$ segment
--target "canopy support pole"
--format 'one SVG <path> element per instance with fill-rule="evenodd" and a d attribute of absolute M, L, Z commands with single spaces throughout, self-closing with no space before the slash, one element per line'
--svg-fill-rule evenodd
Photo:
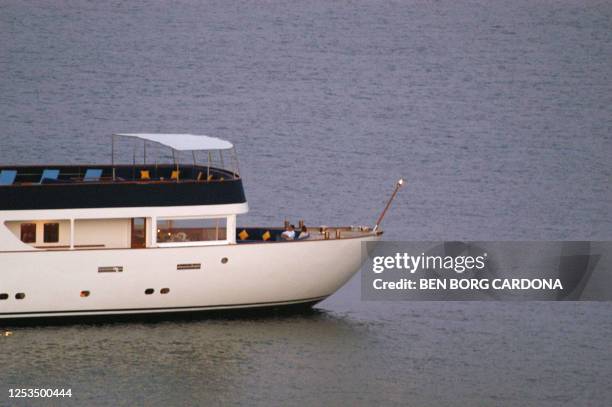
<path fill-rule="evenodd" d="M 173 159 L 176 169 L 177 173 L 177 177 L 176 181 L 178 182 L 180 177 L 179 172 L 178 174 L 179 168 L 179 164 L 176 158 L 175 154 L 175 150 L 173 148 L 172 150 Z"/>
<path fill-rule="evenodd" d="M 133 150 L 133 167 L 132 176 L 132 180 L 135 180 L 136 178 L 136 171 L 135 167 L 136 159 L 135 160 L 136 154 L 137 145 L 135 142 Z"/>
<path fill-rule="evenodd" d="M 196 162 L 196 157 L 195 150 L 192 150 L 193 166 L 192 174 L 193 179 L 197 179 L 197 175 L 195 174 Z"/>
<path fill-rule="evenodd" d="M 212 154 L 209 150 L 208 152 L 208 158 L 207 175 L 207 182 L 210 178 L 210 174 L 211 160 L 211 156 Z"/>
<path fill-rule="evenodd" d="M 231 155 L 232 155 L 235 167 L 234 170 L 234 178 L 237 179 L 240 173 L 239 164 L 235 147 L 234 146 L 231 150 Z"/>
<path fill-rule="evenodd" d="M 111 152 L 112 173 L 112 178 L 114 182 L 116 179 L 116 175 L 114 161 L 114 149 L 115 139 L 115 135 L 112 135 Z"/>

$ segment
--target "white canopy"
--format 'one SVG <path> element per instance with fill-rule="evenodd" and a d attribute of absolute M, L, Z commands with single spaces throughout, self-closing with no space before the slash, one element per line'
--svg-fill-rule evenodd
<path fill-rule="evenodd" d="M 160 134 L 138 133 L 121 133 L 114 136 L 129 137 L 133 137 L 158 143 L 166 146 L 178 151 L 207 150 L 224 150 L 233 148 L 233 144 L 228 141 L 213 137 L 203 135 L 181 134 Z"/>

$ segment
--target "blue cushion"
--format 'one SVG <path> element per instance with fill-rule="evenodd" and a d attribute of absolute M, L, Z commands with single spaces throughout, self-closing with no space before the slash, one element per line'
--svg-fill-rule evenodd
<path fill-rule="evenodd" d="M 14 182 L 17 174 L 17 170 L 2 170 L 0 173 L 0 185 L 12 185 Z"/>
<path fill-rule="evenodd" d="M 45 169 L 41 177 L 40 183 L 43 183 L 44 180 L 56 180 L 59 176 L 60 170 L 52 169 Z"/>
<path fill-rule="evenodd" d="M 102 169 L 87 169 L 87 170 L 83 179 L 83 181 L 99 181 L 102 175 L 103 171 Z"/>

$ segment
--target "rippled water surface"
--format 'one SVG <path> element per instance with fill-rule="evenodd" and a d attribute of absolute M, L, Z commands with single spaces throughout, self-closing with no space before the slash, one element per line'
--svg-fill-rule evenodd
<path fill-rule="evenodd" d="M 0 2 L 0 162 L 9 163 L 110 161 L 109 133 L 154 131 L 203 133 L 229 139 L 237 145 L 251 211 L 242 221 L 249 224 L 280 224 L 284 218 L 305 219 L 307 224 L 372 224 L 397 178 L 404 175 L 408 184 L 384 223 L 387 239 L 612 240 L 612 4 L 604 1 L 339 1 L 275 2 L 184 1 L 168 5 L 161 2 Z M 322 405 L 612 405 L 611 306 L 607 303 L 459 303 L 361 302 L 358 278 L 307 316 L 15 328 L 11 337 L 0 337 L 0 404 L 7 404 L 9 387 L 71 387 L 73 405 Z"/>

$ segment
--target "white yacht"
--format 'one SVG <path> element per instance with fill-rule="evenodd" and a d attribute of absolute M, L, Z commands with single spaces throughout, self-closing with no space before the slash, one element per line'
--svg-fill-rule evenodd
<path fill-rule="evenodd" d="M 361 242 L 379 240 L 383 231 L 366 227 L 309 227 L 309 236 L 300 238 L 302 225 L 296 227 L 294 239 L 283 240 L 283 227 L 237 227 L 237 216 L 248 211 L 234 147 L 230 142 L 212 137 L 181 134 L 114 134 L 112 138 L 112 157 L 110 165 L 79 165 L 0 166 L 0 319 L 160 313 L 239 309 L 247 308 L 311 306 L 331 295 L 358 271 L 362 263 Z M 143 163 L 117 164 L 115 160 L 117 139 L 129 138 L 144 148 Z M 173 156 L 188 153 L 193 162 L 187 164 L 174 160 L 165 164 L 147 163 L 147 146 L 170 148 Z"/>

